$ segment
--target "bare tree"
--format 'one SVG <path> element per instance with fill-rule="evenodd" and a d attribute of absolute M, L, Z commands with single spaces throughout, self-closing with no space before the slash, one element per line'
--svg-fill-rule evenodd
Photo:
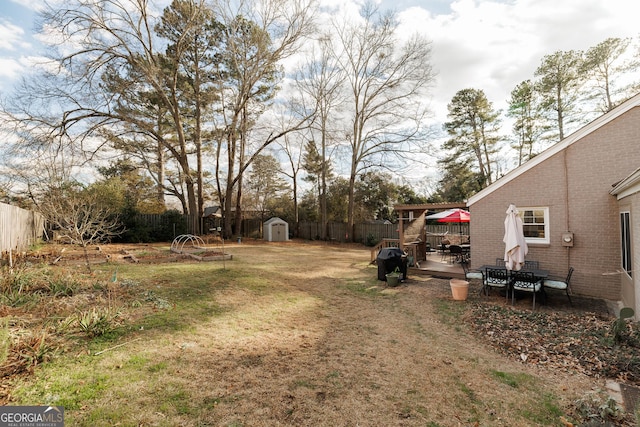
<path fill-rule="evenodd" d="M 184 41 L 203 27 L 205 16 L 204 0 L 175 1 L 175 6 L 189 4 L 180 10 L 180 24 L 177 39 L 170 39 L 166 56 L 156 49 L 156 45 L 163 45 L 154 29 L 156 21 L 147 0 L 109 0 L 98 2 L 70 0 L 54 8 L 49 8 L 42 15 L 44 26 L 55 33 L 49 39 L 57 41 L 51 58 L 57 69 L 50 67 L 40 79 L 27 82 L 16 98 L 12 111 L 15 119 L 38 126 L 47 126 L 51 135 L 64 135 L 74 144 L 93 156 L 107 144 L 136 153 L 154 170 L 159 185 L 164 185 L 164 155 L 169 152 L 179 169 L 178 173 L 186 189 L 186 213 L 197 214 L 198 208 L 193 171 L 190 162 L 192 147 L 187 130 L 190 123 L 185 118 L 190 116 L 183 102 L 185 91 L 181 74 L 193 44 Z M 148 157 L 147 152 L 155 153 L 155 158 Z"/>
<path fill-rule="evenodd" d="M 252 162 L 265 148 L 284 135 L 305 125 L 306 118 L 302 118 L 287 129 L 271 129 L 266 132 L 256 129 L 257 122 L 275 93 L 277 83 L 280 78 L 279 63 L 297 52 L 300 43 L 312 32 L 313 2 L 290 0 L 250 0 L 237 3 L 229 1 L 219 1 L 214 6 L 214 13 L 226 28 L 224 41 L 225 47 L 220 73 L 225 74 L 225 79 L 218 79 L 217 91 L 222 108 L 218 116 L 220 132 L 216 154 L 218 160 L 226 152 L 226 163 L 217 162 L 215 175 L 220 180 L 226 173 L 226 187 L 218 186 L 218 197 L 223 206 L 224 228 L 226 237 L 232 235 L 233 202 L 235 197 L 235 227 L 240 227 L 242 215 L 242 183 L 243 173 Z"/>
<path fill-rule="evenodd" d="M 345 107 L 347 125 L 345 129 L 346 141 L 350 159 L 348 217 L 348 225 L 351 230 L 354 222 L 354 192 L 357 175 L 370 167 L 385 165 L 391 157 L 407 151 L 410 144 L 420 142 L 423 136 L 422 120 L 427 112 L 425 104 L 426 90 L 434 77 L 430 63 L 430 43 L 423 37 L 416 35 L 401 45 L 396 37 L 397 22 L 392 12 L 380 14 L 372 3 L 367 3 L 361 10 L 361 21 L 355 22 L 349 19 L 333 22 L 332 52 L 345 76 L 348 103 Z"/>
<path fill-rule="evenodd" d="M 83 188 L 74 183 L 65 182 L 57 186 L 49 186 L 38 204 L 39 211 L 46 219 L 50 227 L 58 232 L 61 239 L 80 246 L 83 248 L 87 269 L 91 273 L 91 267 L 88 252 L 88 246 L 95 243 L 104 242 L 117 235 L 123 231 L 121 223 L 108 201 L 103 199 L 100 193 Z"/>
<path fill-rule="evenodd" d="M 105 194 L 99 186 L 87 187 L 72 177 L 83 176 L 83 153 L 74 152 L 75 146 L 66 142 L 62 135 L 58 140 L 40 141 L 33 139 L 26 144 L 19 141 L 9 147 L 11 151 L 11 161 L 8 166 L 24 196 L 30 200 L 30 208 L 42 213 L 52 231 L 56 230 L 60 237 L 71 243 L 80 245 L 83 249 L 88 270 L 91 270 L 88 257 L 87 246 L 110 239 L 124 231 L 117 217 L 120 207 L 114 200 L 113 194 Z M 35 132 L 25 134 L 33 138 Z"/>
<path fill-rule="evenodd" d="M 318 196 L 320 215 L 320 220 L 322 225 L 320 238 L 324 240 L 327 236 L 328 215 L 327 210 L 327 183 L 330 168 L 329 147 L 334 144 L 340 127 L 331 125 L 332 122 L 339 123 L 341 107 L 345 100 L 342 90 L 346 74 L 338 67 L 337 60 L 331 53 L 331 42 L 329 34 L 318 40 L 318 52 L 312 51 L 310 58 L 296 73 L 297 90 L 300 94 L 299 110 L 315 112 L 310 127 L 312 131 L 312 136 L 307 143 L 317 144 L 316 150 L 319 155 L 319 175 Z"/>
<path fill-rule="evenodd" d="M 312 1 L 279 0 L 243 1 L 221 0 L 214 4 L 200 0 L 174 0 L 161 16 L 147 0 L 107 0 L 96 2 L 71 0 L 43 12 L 43 24 L 56 32 L 50 39 L 56 41 L 59 48 L 51 58 L 57 69 L 50 67 L 39 81 L 26 84 L 10 110 L 16 120 L 31 122 L 33 128 L 47 126 L 51 135 L 64 135 L 90 157 L 108 145 L 135 156 L 157 182 L 160 198 L 165 193 L 177 196 L 185 212 L 195 216 L 203 209 L 204 157 L 211 142 L 216 142 L 214 162 L 226 154 L 227 162 L 214 165 L 216 178 L 224 178 L 227 185 L 218 185 L 218 195 L 225 208 L 225 232 L 231 233 L 231 212 L 234 187 L 240 216 L 242 174 L 251 162 L 253 157 L 287 131 L 271 129 L 258 143 L 247 138 L 276 91 L 279 77 L 279 62 L 296 51 L 298 44 L 311 30 Z"/>
<path fill-rule="evenodd" d="M 286 134 L 278 143 L 282 150 L 285 154 L 287 163 L 290 168 L 290 172 L 285 169 L 281 172 L 286 176 L 291 179 L 292 183 L 293 207 L 294 211 L 293 215 L 295 223 L 293 233 L 297 237 L 299 233 L 299 215 L 298 192 L 298 176 L 300 171 L 302 152 L 299 141 L 304 137 L 299 132 Z"/>

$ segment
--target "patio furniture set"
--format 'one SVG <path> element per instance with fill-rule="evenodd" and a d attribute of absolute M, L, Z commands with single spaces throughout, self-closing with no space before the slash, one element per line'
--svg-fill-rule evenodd
<path fill-rule="evenodd" d="M 496 258 L 496 265 L 484 265 L 475 270 L 470 271 L 468 267 L 468 262 L 462 262 L 465 273 L 466 279 L 478 279 L 482 281 L 482 285 L 481 292 L 488 296 L 491 288 L 494 288 L 504 292 L 507 302 L 510 295 L 512 304 L 514 304 L 516 292 L 521 293 L 531 293 L 533 297 L 533 309 L 535 309 L 536 301 L 536 295 L 541 295 L 543 303 L 546 301 L 546 289 L 563 290 L 565 292 L 570 304 L 572 305 L 570 294 L 570 282 L 574 269 L 570 267 L 566 278 L 555 278 L 550 276 L 548 270 L 540 269 L 538 261 L 526 261 L 521 270 L 508 270 L 505 265 L 505 261 L 501 258 Z"/>
<path fill-rule="evenodd" d="M 437 250 L 441 253 L 441 261 L 445 259 L 448 255 L 449 259 L 449 263 L 457 263 L 468 262 L 470 258 L 470 243 L 456 244 L 450 244 L 448 240 L 443 240 Z"/>

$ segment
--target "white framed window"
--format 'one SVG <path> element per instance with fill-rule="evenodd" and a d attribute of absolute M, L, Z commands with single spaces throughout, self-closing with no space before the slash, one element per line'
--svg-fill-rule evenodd
<path fill-rule="evenodd" d="M 549 211 L 548 207 L 518 207 L 523 224 L 523 230 L 527 243 L 550 244 L 549 227 Z"/>
<path fill-rule="evenodd" d="M 627 212 L 620 212 L 620 219 L 621 241 L 621 249 L 622 267 L 631 278 L 632 276 L 632 264 L 633 260 L 631 254 L 631 237 L 630 216 L 630 212 L 626 211 Z"/>

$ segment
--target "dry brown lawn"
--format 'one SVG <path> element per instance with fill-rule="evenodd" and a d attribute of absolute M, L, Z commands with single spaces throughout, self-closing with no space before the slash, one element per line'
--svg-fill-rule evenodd
<path fill-rule="evenodd" d="M 119 282 L 130 278 L 172 301 L 181 283 L 168 274 L 169 269 L 184 269 L 181 281 L 206 281 L 206 292 L 194 289 L 188 296 L 198 308 L 180 315 L 185 325 L 178 328 L 138 327 L 116 342 L 102 344 L 102 350 L 125 344 L 96 355 L 95 343 L 66 353 L 65 360 L 38 369 L 33 376 L 18 381 L 10 404 L 60 404 L 50 390 L 55 370 L 82 371 L 81 380 L 69 373 L 70 381 L 100 382 L 99 393 L 89 396 L 78 408 L 66 410 L 67 425 L 180 426 L 506 426 L 567 425 L 564 420 L 576 420 L 575 402 L 603 389 L 605 382 L 575 371 L 539 366 L 500 353 L 472 330 L 467 318 L 471 304 L 484 303 L 473 293 L 468 301 L 453 301 L 446 280 L 416 275 L 394 289 L 377 280 L 377 266 L 369 264 L 370 250 L 361 246 L 296 243 L 271 244 L 249 241 L 224 248 L 234 256 L 232 261 L 203 263 L 123 264 L 119 268 Z M 114 261 L 108 267 L 96 265 L 93 275 L 108 280 Z M 149 309 L 143 302 L 149 316 L 164 309 Z M 498 296 L 487 303 L 505 304 Z"/>

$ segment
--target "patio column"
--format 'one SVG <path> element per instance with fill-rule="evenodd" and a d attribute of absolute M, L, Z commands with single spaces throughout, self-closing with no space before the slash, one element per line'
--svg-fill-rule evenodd
<path fill-rule="evenodd" d="M 403 220 L 402 211 L 400 211 L 399 214 L 399 246 L 403 251 L 404 243 L 404 235 Z"/>

